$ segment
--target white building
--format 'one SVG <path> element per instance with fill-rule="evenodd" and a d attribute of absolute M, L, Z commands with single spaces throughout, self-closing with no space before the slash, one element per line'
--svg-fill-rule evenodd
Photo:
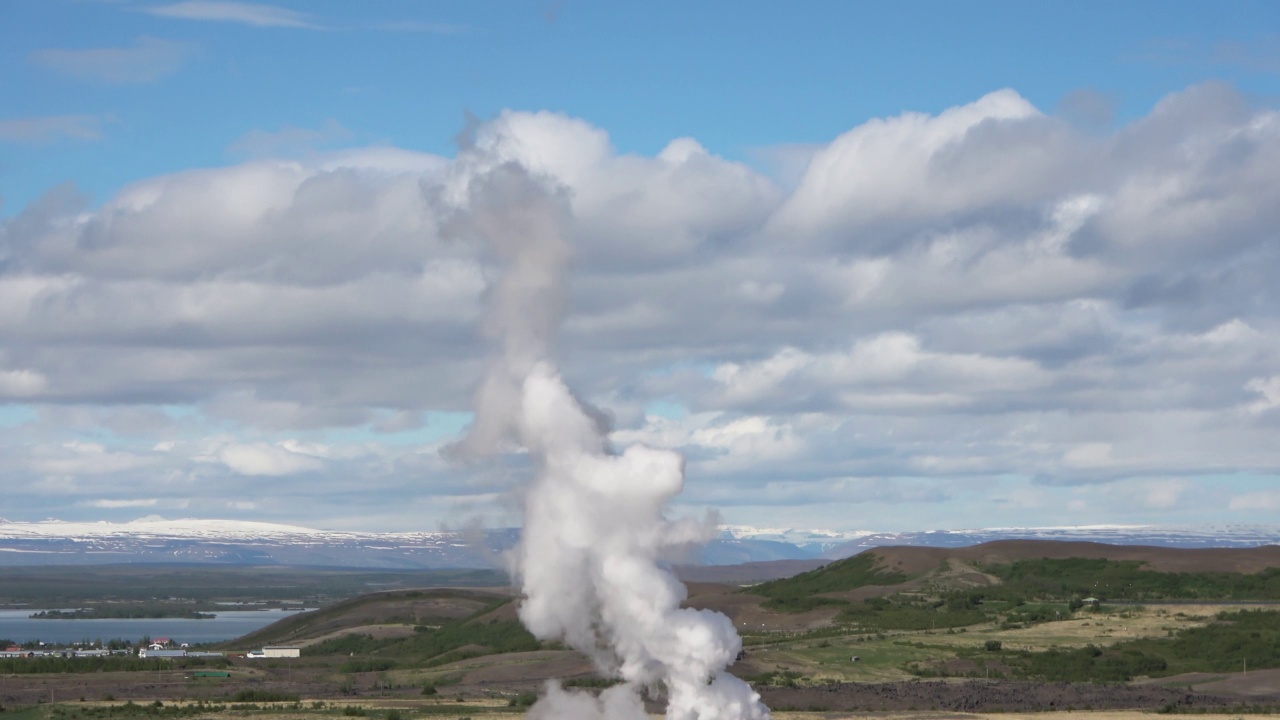
<path fill-rule="evenodd" d="M 263 657 L 270 658 L 296 658 L 300 657 L 300 648 L 291 646 L 267 646 L 262 649 Z"/>

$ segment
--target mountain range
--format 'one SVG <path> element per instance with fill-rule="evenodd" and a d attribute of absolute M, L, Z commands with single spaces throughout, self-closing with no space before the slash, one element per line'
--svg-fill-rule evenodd
<path fill-rule="evenodd" d="M 460 532 L 385 533 L 320 530 L 298 526 L 233 520 L 187 519 L 169 520 L 152 516 L 128 522 L 13 522 L 0 519 L 0 566 L 168 563 L 380 568 L 385 569 L 478 568 L 503 567 L 503 554 L 519 541 L 519 529 L 505 528 Z M 677 562 L 715 566 L 785 560 L 829 560 L 847 557 L 874 546 L 962 547 L 998 540 L 1028 539 L 1093 541 L 1111 544 L 1193 548 L 1214 547 L 1250 547 L 1280 543 L 1280 526 L 1234 525 L 1180 527 L 1119 525 L 1024 528 L 1017 527 L 899 532 L 802 530 L 723 525 L 720 537 Z"/>

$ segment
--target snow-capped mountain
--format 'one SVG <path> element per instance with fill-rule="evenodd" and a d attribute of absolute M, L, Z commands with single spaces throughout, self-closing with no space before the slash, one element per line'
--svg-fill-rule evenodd
<path fill-rule="evenodd" d="M 169 520 L 152 516 L 129 522 L 12 522 L 0 519 L 0 566 L 132 563 L 206 563 L 252 565 L 295 565 L 400 569 L 427 568 L 502 568 L 502 552 L 518 542 L 519 529 L 492 529 L 474 533 L 439 532 L 385 533 L 322 530 L 290 525 L 242 521 L 198 519 Z M 1091 526 L 949 530 L 897 533 L 766 528 L 733 525 L 722 527 L 721 536 L 698 551 L 695 559 L 705 565 L 725 565 L 773 560 L 836 559 L 850 556 L 868 548 L 889 545 L 956 547 L 1010 539 L 1072 540 L 1179 547 L 1246 547 L 1280 543 L 1280 526 L 1233 525 L 1186 527 L 1136 526 Z"/>
<path fill-rule="evenodd" d="M 848 557 L 871 547 L 891 545 L 911 545 L 941 547 L 961 547 L 999 540 L 1028 539 L 1066 541 L 1085 541 L 1124 545 L 1141 545 L 1191 548 L 1214 547 L 1250 547 L 1280 543 L 1280 526 L 1232 525 L 1210 525 L 1183 527 L 1155 526 L 1098 525 L 1092 526 L 1041 527 L 1021 528 L 1016 527 L 895 533 L 873 533 L 833 547 L 826 552 L 829 558 Z"/>
<path fill-rule="evenodd" d="M 871 531 L 862 530 L 850 531 L 836 531 L 819 529 L 757 528 L 741 525 L 723 525 L 721 529 L 726 539 L 780 542 L 795 545 L 802 548 L 820 548 L 824 551 L 830 548 L 876 534 Z"/>
<path fill-rule="evenodd" d="M 0 565 L 106 564 L 113 563 L 209 563 L 255 565 L 298 565 L 400 569 L 423 568 L 484 568 L 501 566 L 500 552 L 515 543 L 519 531 L 494 529 L 476 537 L 452 532 L 379 533 L 320 530 L 298 526 L 244 521 L 200 519 L 168 520 L 152 516 L 129 522 L 12 522 L 0 519 Z"/>

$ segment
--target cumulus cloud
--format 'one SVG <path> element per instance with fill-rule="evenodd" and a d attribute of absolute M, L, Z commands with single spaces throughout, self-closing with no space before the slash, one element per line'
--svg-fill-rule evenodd
<path fill-rule="evenodd" d="M 129 455 L 95 477 L 129 478 L 143 498 L 174 498 L 272 476 L 272 495 L 245 512 L 305 511 L 316 517 L 409 518 L 406 510 L 376 507 L 388 493 L 455 498 L 498 497 L 526 467 L 518 457 L 470 478 L 439 457 L 445 439 L 421 419 L 465 410 L 485 368 L 481 307 L 496 289 L 494 259 L 471 243 L 458 210 L 476 178 L 504 161 L 517 163 L 561 189 L 574 258 L 564 302 L 563 369 L 572 386 L 613 421 L 613 442 L 679 448 L 689 460 L 689 496 L 707 504 L 730 496 L 740 520 L 766 516 L 778 501 L 817 505 L 825 492 L 891 507 L 929 507 L 950 496 L 978 502 L 964 483 L 996 482 L 998 497 L 1045 518 L 1107 507 L 1097 488 L 1124 488 L 1134 511 L 1178 513 L 1224 473 L 1276 474 L 1280 298 L 1274 278 L 1280 209 L 1280 113 L 1255 106 L 1227 85 L 1205 85 L 1179 92 L 1125 127 L 1102 129 L 1044 113 L 1009 89 L 933 115 L 910 113 L 867 121 L 822 146 L 795 149 L 783 181 L 712 153 L 695 138 L 674 138 L 654 156 L 618 153 L 605 128 L 551 112 L 505 112 L 474 128 L 475 151 L 451 158 L 386 147 L 303 153 L 264 134 L 251 161 L 139 180 L 95 208 L 61 187 L 0 223 L 0 396 L 35 406 L 41 415 L 0 442 L 0 457 L 34 481 L 74 490 L 88 461 L 62 443 L 108 425 L 130 448 L 107 443 L 103 455 Z M 679 414 L 647 412 L 657 402 L 681 408 Z"/>

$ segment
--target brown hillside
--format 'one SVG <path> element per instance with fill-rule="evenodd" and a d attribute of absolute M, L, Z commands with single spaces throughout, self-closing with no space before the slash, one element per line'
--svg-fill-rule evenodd
<path fill-rule="evenodd" d="M 1030 540 L 1001 540 L 963 548 L 942 548 L 899 546 L 878 547 L 867 550 L 883 559 L 883 567 L 913 575 L 929 572 L 948 559 L 985 564 L 1008 564 L 1019 560 L 1038 559 L 1094 558 L 1121 561 L 1145 562 L 1150 569 L 1163 572 L 1235 572 L 1251 574 L 1273 567 L 1280 567 L 1280 546 L 1272 545 L 1250 548 L 1177 548 L 1142 546 L 1110 545 L 1101 543 Z"/>
<path fill-rule="evenodd" d="M 348 599 L 323 609 L 292 615 L 246 636 L 223 644 L 224 647 L 249 648 L 266 644 L 304 644 L 352 632 L 386 636 L 389 631 L 373 628 L 392 626 L 407 628 L 410 633 L 414 625 L 437 625 L 469 616 L 510 595 L 502 589 L 446 588 L 430 588 L 418 590 L 397 590 L 372 593 Z M 498 616 L 511 603 L 483 616 Z"/>

